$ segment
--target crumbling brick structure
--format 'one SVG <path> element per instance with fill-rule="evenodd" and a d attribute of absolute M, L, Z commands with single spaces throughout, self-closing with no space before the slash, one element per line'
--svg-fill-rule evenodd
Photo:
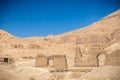
<path fill-rule="evenodd" d="M 35 63 L 36 67 L 47 67 L 47 63 L 48 65 L 47 60 L 48 60 L 46 56 L 42 54 L 38 54 L 36 57 L 36 62 Z"/>
<path fill-rule="evenodd" d="M 79 48 L 78 50 L 80 51 L 77 51 L 74 61 L 74 65 L 78 67 L 92 67 L 107 66 L 120 66 L 120 50 L 116 50 L 110 53 L 105 52 L 104 50 L 100 52 L 98 51 L 92 51 L 94 52 L 91 51 L 87 56 L 82 53 L 81 52 Z"/>
<path fill-rule="evenodd" d="M 65 55 L 52 55 L 48 57 L 48 62 L 49 62 L 50 59 L 52 59 L 53 60 L 53 66 L 52 66 L 53 68 L 57 68 L 57 69 L 67 69 L 67 60 Z M 50 64 L 48 63 L 48 64 Z"/>
<path fill-rule="evenodd" d="M 67 69 L 67 60 L 65 55 L 53 55 L 46 57 L 46 56 L 42 54 L 38 54 L 36 57 L 36 59 L 35 66 L 38 67 L 50 67 L 58 69 L 62 69 L 60 70 L 64 69 Z M 50 60 L 54 61 L 52 62 L 52 66 Z"/>
<path fill-rule="evenodd" d="M 111 36 L 107 36 L 109 35 L 108 33 L 104 34 L 98 34 L 98 35 L 95 33 L 90 33 L 92 34 L 87 34 L 83 36 L 81 33 L 81 35 L 76 37 L 76 51 L 74 61 L 74 66 L 83 67 L 91 67 L 104 66 L 106 63 L 107 56 L 105 55 L 107 55 L 105 51 L 104 50 L 105 47 L 109 44 L 112 39 Z"/>
<path fill-rule="evenodd" d="M 76 50 L 76 52 L 74 60 L 74 65 L 78 67 L 94 67 L 99 66 L 99 59 L 98 59 L 100 54 L 104 53 L 102 48 L 96 47 L 94 48 L 96 49 L 90 49 L 92 48 L 89 49 L 88 47 L 88 53 L 84 53 L 82 52 L 80 47 L 77 47 Z M 102 52 L 101 53 L 101 51 L 102 51 Z"/>

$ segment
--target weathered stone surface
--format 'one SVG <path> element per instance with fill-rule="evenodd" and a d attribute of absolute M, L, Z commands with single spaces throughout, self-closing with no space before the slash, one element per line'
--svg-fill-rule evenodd
<path fill-rule="evenodd" d="M 36 58 L 36 64 L 35 62 L 36 67 L 50 67 L 63 70 L 66 69 L 67 69 L 67 60 L 65 55 L 53 55 L 46 57 L 46 56 L 42 54 L 38 54 Z M 49 61 L 52 60 L 52 63 Z"/>
<path fill-rule="evenodd" d="M 38 54 L 36 57 L 36 59 L 35 66 L 38 67 L 47 67 L 48 65 L 48 60 L 46 56 L 42 54 Z"/>
<path fill-rule="evenodd" d="M 116 50 L 111 53 L 106 55 L 106 61 L 105 65 L 110 66 L 120 66 L 120 49 L 118 50 Z"/>

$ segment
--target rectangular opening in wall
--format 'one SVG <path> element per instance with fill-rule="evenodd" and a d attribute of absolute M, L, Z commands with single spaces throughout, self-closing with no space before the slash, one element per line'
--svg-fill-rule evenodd
<path fill-rule="evenodd" d="M 4 58 L 4 62 L 8 63 L 6 62 L 8 62 L 8 58 Z"/>

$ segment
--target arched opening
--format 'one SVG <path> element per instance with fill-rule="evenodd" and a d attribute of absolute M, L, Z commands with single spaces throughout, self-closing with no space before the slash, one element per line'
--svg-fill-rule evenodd
<path fill-rule="evenodd" d="M 49 59 L 48 61 L 48 65 L 49 67 L 53 67 L 53 61 L 54 63 L 53 59 Z"/>
<path fill-rule="evenodd" d="M 106 58 L 105 54 L 102 53 L 98 55 L 97 58 L 97 66 L 99 67 L 100 66 L 104 66 Z"/>

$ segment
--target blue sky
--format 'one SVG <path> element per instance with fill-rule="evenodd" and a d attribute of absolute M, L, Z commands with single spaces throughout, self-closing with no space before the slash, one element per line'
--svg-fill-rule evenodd
<path fill-rule="evenodd" d="M 50 34 L 56 35 L 59 34 L 74 30 L 78 29 L 91 24 L 92 23 L 97 21 L 111 13 L 119 9 L 120 9 L 120 0 L 0 0 L 0 29 L 4 30 L 10 33 L 15 36 L 19 37 L 23 37 L 42 36 L 46 36 Z"/>

